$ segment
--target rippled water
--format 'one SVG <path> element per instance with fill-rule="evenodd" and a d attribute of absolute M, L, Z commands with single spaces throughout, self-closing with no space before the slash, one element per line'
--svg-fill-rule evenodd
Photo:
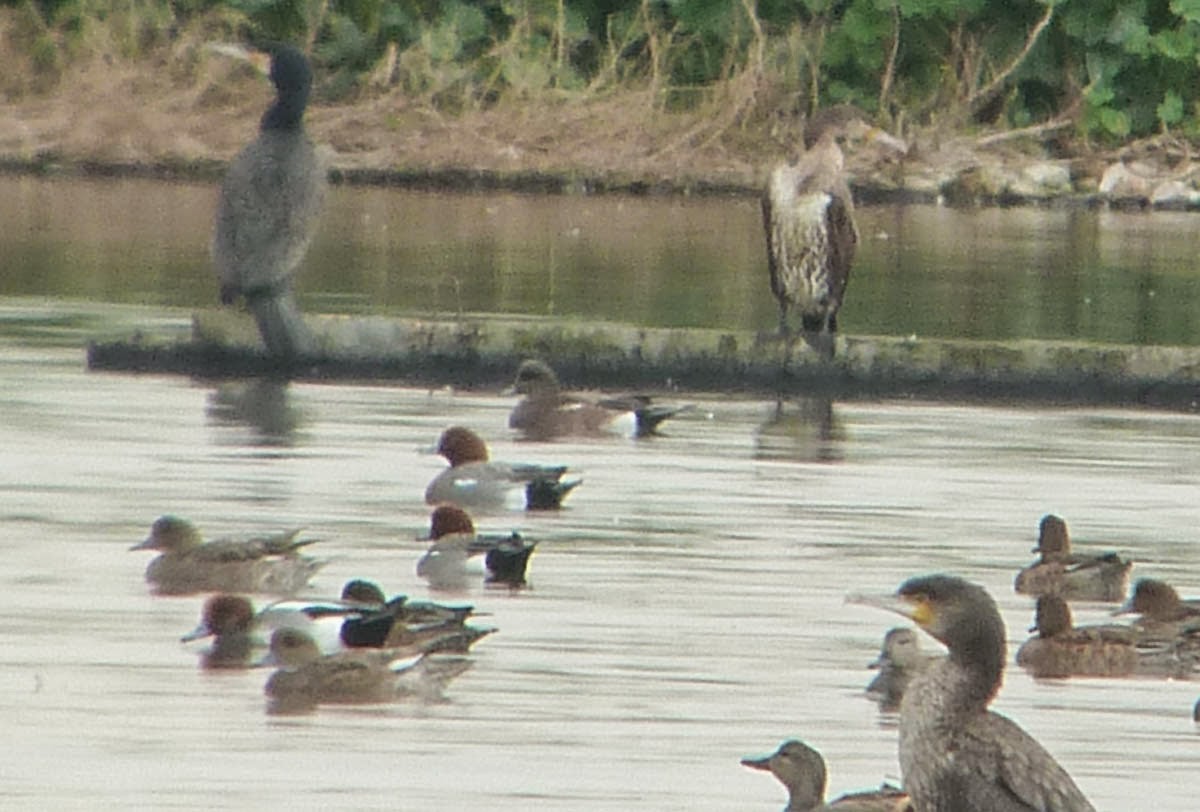
<path fill-rule="evenodd" d="M 1085 546 L 1118 549 L 1136 558 L 1135 574 L 1165 576 L 1186 594 L 1200 595 L 1195 539 L 1200 425 L 1193 416 L 1124 411 L 986 408 L 926 403 L 782 404 L 685 394 L 700 407 L 653 440 L 516 444 L 506 428 L 508 397 L 374 386 L 294 385 L 283 391 L 196 384 L 180 378 L 86 373 L 78 343 L 101 326 L 164 319 L 160 309 L 73 312 L 25 301 L 3 303 L 0 351 L 0 721 L 9 745 L 0 772 L 0 805 L 18 807 L 264 808 L 270 806 L 429 809 L 776 809 L 785 796 L 770 778 L 739 766 L 739 756 L 771 750 L 785 737 L 803 737 L 827 756 L 833 793 L 898 776 L 895 727 L 862 694 L 880 639 L 898 618 L 842 602 L 849 591 L 889 591 L 907 576 L 936 569 L 956 572 L 985 584 L 1000 602 L 1013 644 L 1024 639 L 1032 602 L 1010 590 L 1043 512 L 1060 512 Z M 560 514 L 481 518 L 484 530 L 519 528 L 540 543 L 531 568 L 533 589 L 515 594 L 473 588 L 467 595 L 501 631 L 476 646 L 476 667 L 450 687 L 448 705 L 323 709 L 311 716 L 283 719 L 264 714 L 263 673 L 204 674 L 178 637 L 196 622 L 201 598 L 152 598 L 142 580 L 147 554 L 126 551 L 168 510 L 191 518 L 212 534 L 305 526 L 332 559 L 313 591 L 331 595 L 349 577 L 374 577 L 393 593 L 429 594 L 413 572 L 427 518 L 421 492 L 442 462 L 421 452 L 450 421 L 474 426 L 490 440 L 496 457 L 570 463 L 586 480 Z M 1012 669 L 995 705 L 1045 742 L 1102 810 L 1193 810 L 1200 736 L 1189 715 L 1200 684 L 1123 679 L 1039 683 Z M 1103 606 L 1077 606 L 1080 623 L 1101 619 Z"/>

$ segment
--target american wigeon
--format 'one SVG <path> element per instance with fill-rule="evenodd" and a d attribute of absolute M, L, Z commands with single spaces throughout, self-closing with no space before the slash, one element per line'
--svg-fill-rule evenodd
<path fill-rule="evenodd" d="M 459 590 L 464 589 L 481 574 L 471 567 L 471 559 L 483 555 L 486 583 L 517 588 L 525 586 L 528 563 L 537 542 L 528 542 L 515 532 L 504 535 L 489 535 L 477 533 L 469 514 L 454 505 L 440 505 L 432 513 L 430 534 L 431 546 L 418 561 L 416 572 L 435 589 Z"/>
<path fill-rule="evenodd" d="M 800 741 L 794 739 L 783 742 L 775 752 L 768 756 L 743 758 L 740 763 L 751 768 L 770 772 L 788 789 L 789 801 L 783 812 L 815 812 L 819 810 L 838 810 L 842 812 L 913 812 L 906 792 L 886 784 L 877 790 L 846 794 L 828 804 L 824 803 L 827 779 L 825 760 L 817 751 Z"/>
<path fill-rule="evenodd" d="M 278 629 L 272 635 L 265 663 L 280 666 L 268 679 L 264 691 L 269 700 L 269 711 L 275 713 L 306 712 L 321 704 L 369 704 L 390 702 L 415 697 L 425 701 L 440 701 L 447 683 L 471 666 L 471 660 L 460 657 L 431 657 L 416 649 L 360 649 L 323 656 L 315 642 L 301 629 Z"/>
<path fill-rule="evenodd" d="M 1040 523 L 1038 543 L 1032 551 L 1040 554 L 1039 560 L 1021 570 L 1015 579 L 1015 589 L 1018 593 L 1032 595 L 1055 594 L 1071 599 L 1119 602 L 1125 595 L 1132 563 L 1113 552 L 1090 555 L 1073 553 L 1066 522 L 1053 514 L 1044 516 Z"/>
<path fill-rule="evenodd" d="M 156 593 L 174 595 L 204 592 L 259 593 L 290 595 L 304 587 L 325 562 L 299 554 L 301 548 L 314 543 L 316 539 L 297 539 L 299 530 L 274 535 L 242 539 L 221 539 L 205 542 L 197 528 L 186 520 L 173 516 L 162 516 L 153 523 L 150 535 L 130 550 L 156 550 L 162 554 L 151 560 L 144 577 Z"/>
<path fill-rule="evenodd" d="M 897 711 L 905 691 L 913 679 L 932 663 L 939 659 L 938 655 L 927 654 L 921 651 L 918 635 L 912 628 L 896 627 L 886 633 L 882 643 L 879 657 L 867 666 L 880 671 L 866 688 L 866 695 L 877 702 L 883 712 Z"/>
<path fill-rule="evenodd" d="M 437 452 L 447 459 L 451 465 L 435 477 L 426 489 L 425 500 L 430 505 L 451 504 L 459 507 L 486 510 L 502 509 L 510 504 L 532 510 L 559 508 L 564 497 L 582 480 L 562 480 L 568 467 L 490 461 L 486 443 L 474 432 L 462 426 L 455 426 L 445 430 L 439 439 Z"/>
<path fill-rule="evenodd" d="M 558 377 L 550 366 L 541 360 L 529 359 L 520 364 L 511 391 L 523 396 L 509 414 L 509 426 L 532 440 L 546 440 L 565 436 L 613 433 L 633 437 L 644 437 L 655 433 L 662 422 L 694 407 L 655 405 L 649 396 L 637 394 L 595 400 L 563 393 Z"/>

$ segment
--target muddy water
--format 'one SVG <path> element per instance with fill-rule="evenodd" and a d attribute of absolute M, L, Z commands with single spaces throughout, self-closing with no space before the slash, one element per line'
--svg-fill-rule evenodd
<path fill-rule="evenodd" d="M 889 591 L 910 574 L 939 569 L 986 584 L 1001 604 L 1014 649 L 1031 619 L 1031 601 L 1010 591 L 1043 512 L 1060 511 L 1087 547 L 1119 549 L 1136 560 L 1135 574 L 1168 577 L 1186 594 L 1200 595 L 1195 544 L 1200 426 L 1191 416 L 1123 411 L 1004 409 L 926 403 L 782 404 L 681 395 L 700 407 L 654 440 L 516 443 L 506 429 L 507 397 L 390 387 L 302 385 L 280 390 L 84 372 L 79 344 L 86 331 L 164 318 L 161 308 L 120 310 L 7 300 L 0 311 L 0 724 L 8 744 L 0 776 L 0 803 L 7 808 L 208 808 L 597 809 L 777 809 L 785 796 L 772 779 L 737 764 L 793 735 L 813 743 L 829 760 L 832 792 L 897 778 L 896 729 L 862 694 L 881 636 L 898 618 L 842 602 L 849 591 Z M 322 710 L 310 716 L 282 718 L 264 714 L 263 672 L 206 675 L 177 637 L 195 624 L 200 598 L 152 598 L 141 577 L 148 556 L 127 551 L 159 513 L 188 515 L 212 534 L 305 526 L 331 560 L 312 592 L 331 595 L 349 577 L 371 577 L 393 592 L 472 601 L 500 631 L 477 646 L 475 668 L 451 685 L 448 704 Z M 1055 753 L 1101 810 L 1193 810 L 1200 735 L 1190 717 L 1200 683 L 1123 680 L 1034 681 L 1014 668 L 996 702 Z M 559 515 L 485 517 L 483 529 L 519 529 L 539 542 L 528 591 L 431 595 L 413 571 L 427 517 L 420 495 L 441 461 L 420 451 L 451 421 L 473 425 L 491 440 L 496 457 L 570 463 L 586 480 Z M 1101 620 L 1105 607 L 1080 604 L 1079 622 Z"/>

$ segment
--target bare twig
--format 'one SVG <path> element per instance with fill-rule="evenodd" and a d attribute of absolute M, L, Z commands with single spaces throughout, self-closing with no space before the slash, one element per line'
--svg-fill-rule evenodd
<path fill-rule="evenodd" d="M 1037 137 L 1049 132 L 1073 126 L 1075 122 L 1073 111 L 1048 121 L 1040 124 L 992 134 L 978 138 L 975 142 L 976 147 L 984 147 L 1011 140 L 1026 137 Z"/>
<path fill-rule="evenodd" d="M 879 98 L 879 109 L 881 113 L 886 111 L 891 88 L 893 84 L 900 40 L 901 15 L 898 0 L 893 0 L 892 8 L 893 14 L 893 33 L 891 46 L 881 83 Z"/>
<path fill-rule="evenodd" d="M 1005 68 L 998 73 L 986 86 L 971 93 L 966 100 L 967 106 L 972 108 L 979 104 L 987 101 L 1003 84 L 1021 64 L 1035 45 L 1042 32 L 1052 20 L 1056 4 L 1051 0 L 1047 3 L 1045 13 L 1030 32 L 1022 49 Z"/>

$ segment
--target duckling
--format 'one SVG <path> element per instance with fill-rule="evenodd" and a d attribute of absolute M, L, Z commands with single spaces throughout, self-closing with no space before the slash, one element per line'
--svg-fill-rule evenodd
<path fill-rule="evenodd" d="M 1039 540 L 1032 552 L 1041 554 L 1040 560 L 1019 571 L 1015 581 L 1015 592 L 1028 595 L 1056 594 L 1068 598 L 1116 602 L 1122 599 L 1126 590 L 1132 563 L 1111 552 L 1102 554 L 1088 555 L 1072 553 L 1066 521 L 1055 515 L 1049 514 L 1042 518 L 1039 528 Z"/>

